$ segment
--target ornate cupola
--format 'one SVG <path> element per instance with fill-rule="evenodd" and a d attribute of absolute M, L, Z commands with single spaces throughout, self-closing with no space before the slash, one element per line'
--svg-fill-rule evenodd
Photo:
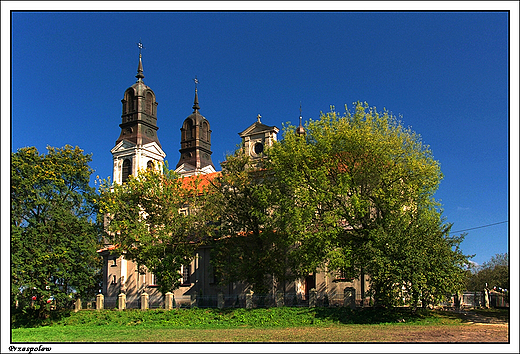
<path fill-rule="evenodd" d="M 181 129 L 181 140 L 180 159 L 176 167 L 176 172 L 185 175 L 202 174 L 216 172 L 211 157 L 211 132 L 210 125 L 207 119 L 199 113 L 200 108 L 198 98 L 198 92 L 197 87 L 198 81 L 195 77 L 195 97 L 193 107 L 193 113 L 186 118 L 183 123 Z"/>
<path fill-rule="evenodd" d="M 138 81 L 126 90 L 122 101 L 122 115 L 121 132 L 116 145 L 123 139 L 138 145 L 143 145 L 151 142 L 155 142 L 161 146 L 157 136 L 157 103 L 155 99 L 155 94 L 143 81 L 144 76 L 142 62 L 142 56 L 140 53 L 138 68 L 136 77 Z"/>
<path fill-rule="evenodd" d="M 115 183 L 122 183 L 126 181 L 130 175 L 136 175 L 139 169 L 150 168 L 160 168 L 166 155 L 163 151 L 157 135 L 157 104 L 154 93 L 151 88 L 144 84 L 143 80 L 144 78 L 141 51 L 142 47 L 142 43 L 138 43 L 140 52 L 136 78 L 137 82 L 127 89 L 122 100 L 122 122 L 118 125 L 121 129 L 120 135 L 116 142 L 115 146 L 111 151 L 113 155 L 114 162 L 113 179 Z"/>

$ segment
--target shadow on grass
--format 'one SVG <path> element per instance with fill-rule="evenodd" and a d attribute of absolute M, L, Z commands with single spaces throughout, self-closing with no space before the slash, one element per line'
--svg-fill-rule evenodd
<path fill-rule="evenodd" d="M 464 323 L 470 322 L 483 323 L 502 323 L 509 322 L 509 309 L 498 309 L 494 308 L 486 309 L 477 308 L 475 309 L 467 309 L 451 311 L 443 311 L 437 312 L 445 317 L 461 320 Z"/>
<path fill-rule="evenodd" d="M 427 317 L 431 317 L 431 313 L 426 310 L 420 310 L 414 311 L 409 308 L 393 308 L 389 309 L 381 308 L 363 308 L 353 309 L 342 307 L 335 308 L 315 308 L 316 317 L 344 324 L 378 324 L 387 323 L 410 322 L 414 322 Z"/>
<path fill-rule="evenodd" d="M 56 322 L 70 316 L 72 311 L 70 310 L 63 310 L 51 311 L 43 315 L 35 310 L 29 309 L 24 310 L 11 310 L 11 328 L 31 328 L 51 325 Z"/>

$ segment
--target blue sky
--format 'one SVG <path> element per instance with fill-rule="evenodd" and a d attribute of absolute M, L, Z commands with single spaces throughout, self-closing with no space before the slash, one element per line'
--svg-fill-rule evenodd
<path fill-rule="evenodd" d="M 192 111 L 195 75 L 199 81 L 198 89 L 201 112 L 211 123 L 213 160 L 216 166 L 241 142 L 238 133 L 254 122 L 260 113 L 263 123 L 280 127 L 285 122 L 297 123 L 301 101 L 303 119 L 316 119 L 332 105 L 339 111 L 357 101 L 365 101 L 379 110 L 388 109 L 421 136 L 441 165 L 444 178 L 436 195 L 443 205 L 444 215 L 455 231 L 500 223 L 493 226 L 469 230 L 462 247 L 464 253 L 477 255 L 472 260 L 481 264 L 496 254 L 508 252 L 509 202 L 509 33 L 507 12 L 111 12 L 17 12 L 12 14 L 11 53 L 11 152 L 26 146 L 36 146 L 41 153 L 47 145 L 59 147 L 70 144 L 93 154 L 91 166 L 102 179 L 112 175 L 112 157 L 110 151 L 120 133 L 121 103 L 124 91 L 136 81 L 139 39 L 145 45 L 142 54 L 145 83 L 153 89 L 158 103 L 158 136 L 171 167 L 179 161 L 180 125 Z"/>

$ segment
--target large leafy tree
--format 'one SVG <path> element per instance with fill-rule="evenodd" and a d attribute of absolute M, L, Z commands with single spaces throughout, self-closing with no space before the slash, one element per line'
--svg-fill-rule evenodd
<path fill-rule="evenodd" d="M 140 170 L 137 176 L 132 176 L 123 184 L 112 184 L 108 181 L 104 181 L 100 189 L 100 212 L 105 218 L 106 237 L 108 242 L 116 246 L 115 253 L 124 255 L 124 257 L 137 263 L 142 273 L 147 269 L 155 275 L 160 291 L 164 294 L 180 286 L 180 274 L 181 266 L 185 266 L 193 260 L 197 248 L 206 241 L 212 228 L 212 219 L 205 211 L 205 204 L 207 200 L 206 185 L 200 177 L 182 177 L 165 167 L 163 172 L 156 169 Z"/>
<path fill-rule="evenodd" d="M 219 230 L 213 243 L 212 263 L 221 283 L 240 281 L 247 283 L 255 293 L 266 294 L 272 289 L 273 281 L 278 281 L 280 285 L 279 290 L 283 289 L 286 280 L 294 279 L 296 274 L 292 272 L 296 239 L 281 226 L 283 220 L 275 180 L 271 171 L 265 169 L 265 159 L 254 160 L 245 154 L 242 149 L 238 149 L 234 155 L 228 155 L 221 176 L 213 181 L 213 190 L 211 207 L 215 208 L 213 214 L 218 216 Z"/>
<path fill-rule="evenodd" d="M 439 164 L 434 159 L 428 146 L 423 145 L 419 135 L 401 125 L 397 119 L 387 112 L 380 113 L 366 104 L 358 103 L 353 110 L 341 115 L 334 110 L 321 116 L 319 120 L 307 122 L 305 138 L 294 134 L 294 127 L 286 127 L 284 139 L 268 150 L 271 164 L 283 197 L 289 200 L 285 214 L 288 219 L 286 225 L 299 235 L 299 245 L 305 252 L 309 265 L 328 264 L 328 270 L 340 270 L 354 277 L 363 271 L 371 276 L 374 298 L 383 304 L 391 305 L 398 286 L 413 283 L 414 295 L 438 294 L 453 288 L 450 284 L 460 284 L 460 266 L 466 260 L 457 247 L 462 239 L 449 237 L 449 227 L 440 222 L 439 206 L 433 196 L 442 178 Z M 438 249 L 437 255 L 449 264 L 445 267 L 432 256 L 431 249 Z M 414 270 L 417 274 L 413 276 L 414 262 L 425 266 Z M 426 237 L 432 244 L 423 241 Z"/>
<path fill-rule="evenodd" d="M 101 279 L 101 262 L 96 252 L 100 244 L 99 240 L 100 233 L 95 221 L 96 211 L 95 190 L 88 185 L 92 171 L 88 164 L 91 160 L 91 155 L 85 155 L 81 149 L 68 146 L 61 148 L 47 147 L 47 154 L 40 154 L 35 147 L 22 148 L 11 154 L 11 302 L 22 308 L 28 307 L 34 298 L 33 306 L 43 316 L 49 308 L 47 301 L 53 296 L 59 307 L 69 301 L 72 294 L 87 297 L 97 292 Z"/>

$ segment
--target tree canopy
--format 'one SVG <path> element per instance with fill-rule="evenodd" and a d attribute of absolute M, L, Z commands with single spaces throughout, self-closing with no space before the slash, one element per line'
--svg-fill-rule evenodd
<path fill-rule="evenodd" d="M 497 254 L 488 261 L 477 267 L 473 271 L 469 276 L 467 286 L 468 290 L 481 291 L 485 288 L 499 290 L 510 290 L 509 263 L 509 253 L 504 253 L 502 254 Z"/>
<path fill-rule="evenodd" d="M 180 274 L 181 266 L 189 265 L 195 256 L 195 250 L 206 241 L 211 230 L 211 218 L 205 217 L 206 185 L 203 185 L 200 177 L 182 177 L 165 167 L 163 172 L 157 169 L 140 170 L 137 176 L 131 176 L 124 184 L 112 184 L 109 180 L 102 183 L 100 201 L 100 218 L 105 216 L 106 241 L 116 246 L 115 252 L 138 264 L 140 273 L 148 270 L 155 275 L 160 291 L 164 294 L 180 286 Z"/>
<path fill-rule="evenodd" d="M 221 176 L 213 181 L 212 202 L 207 205 L 214 210 L 213 215 L 218 216 L 219 228 L 212 245 L 212 263 L 221 283 L 242 281 L 251 286 L 252 290 L 260 294 L 266 294 L 272 289 L 273 281 L 285 282 L 287 280 L 294 279 L 297 275 L 294 271 L 297 258 L 295 254 L 297 239 L 287 232 L 283 224 L 283 216 L 276 181 L 270 171 L 266 171 L 263 166 L 263 160 L 253 160 L 240 149 L 233 155 L 227 156 Z"/>
<path fill-rule="evenodd" d="M 265 168 L 272 171 L 279 193 L 279 205 L 283 205 L 286 233 L 297 234 L 299 247 L 306 251 L 299 253 L 306 258 L 307 272 L 327 266 L 329 271 L 340 271 L 354 277 L 363 272 L 370 275 L 374 297 L 380 304 L 395 305 L 396 294 L 404 290 L 416 297 L 420 295 L 424 303 L 428 297 L 437 297 L 444 292 L 452 291 L 462 284 L 464 263 L 468 261 L 458 247 L 463 238 L 449 236 L 450 225 L 443 223 L 439 203 L 435 201 L 434 195 L 442 178 L 439 163 L 435 160 L 429 147 L 423 144 L 419 135 L 402 125 L 395 117 L 385 111 L 380 113 L 366 104 L 356 103 L 352 112 L 348 110 L 342 115 L 334 110 L 306 123 L 306 136 L 295 135 L 293 126 L 285 127 L 284 138 L 266 151 L 269 158 Z"/>
<path fill-rule="evenodd" d="M 100 231 L 95 221 L 96 211 L 95 190 L 88 185 L 92 171 L 88 164 L 91 160 L 91 155 L 85 155 L 81 149 L 68 146 L 61 148 L 47 147 L 47 154 L 40 154 L 35 147 L 22 148 L 11 154 L 11 302 L 22 308 L 28 307 L 32 298 L 36 298 L 34 308 L 43 315 L 48 308 L 47 301 L 52 296 L 60 306 L 69 301 L 72 294 L 87 297 L 97 292 L 101 279 L 101 262 L 96 252 L 100 244 Z"/>

